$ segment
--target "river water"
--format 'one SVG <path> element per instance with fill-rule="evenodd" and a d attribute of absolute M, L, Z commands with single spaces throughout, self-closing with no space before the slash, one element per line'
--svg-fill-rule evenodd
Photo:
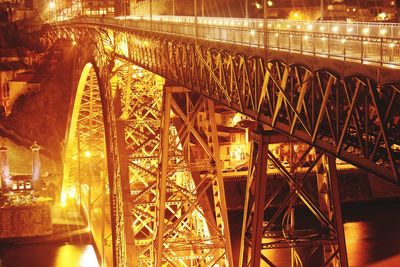
<path fill-rule="evenodd" d="M 362 267 L 400 254 L 400 201 L 392 201 L 386 203 L 345 206 L 343 209 L 344 224 L 349 263 L 353 267 Z M 81 244 L 77 243 L 73 244 L 64 243 L 62 244 L 39 244 L 17 245 L 0 245 L 0 267 L 98 267 L 96 256 L 93 247 L 89 244 Z M 242 215 L 231 213 L 231 219 L 238 219 Z M 394 264 L 386 267 L 395 267 L 400 266 L 400 262 Z M 238 244 L 238 234 L 233 241 L 234 244 Z M 289 266 L 281 261 L 279 267 Z M 241 229 L 234 229 L 237 233 Z M 239 224 L 236 228 L 240 228 Z"/>

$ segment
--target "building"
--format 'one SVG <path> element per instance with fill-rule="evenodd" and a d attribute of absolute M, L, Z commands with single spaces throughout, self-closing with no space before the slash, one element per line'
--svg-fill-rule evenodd
<path fill-rule="evenodd" d="M 20 73 L 26 72 L 26 71 L 30 70 L 30 67 L 24 63 L 20 61 L 12 61 L 8 62 L 1 62 L 0 65 L 0 112 L 3 117 L 9 114 L 11 109 L 11 101 L 10 88 L 8 82 L 16 77 Z"/>
<path fill-rule="evenodd" d="M 82 9 L 81 14 L 90 16 L 97 15 L 113 15 L 114 13 L 114 0 L 105 0 L 101 1 L 97 0 L 82 0 Z"/>
<path fill-rule="evenodd" d="M 9 91 L 10 111 L 11 113 L 11 108 L 17 99 L 22 95 L 29 93 L 34 93 L 40 91 L 41 85 L 43 78 L 43 76 L 39 74 L 33 73 L 23 73 L 19 74 L 14 78 L 8 82 Z"/>

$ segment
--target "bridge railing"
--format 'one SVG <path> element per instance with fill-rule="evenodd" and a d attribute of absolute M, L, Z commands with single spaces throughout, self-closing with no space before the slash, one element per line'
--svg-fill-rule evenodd
<path fill-rule="evenodd" d="M 76 18 L 82 22 L 103 23 L 136 29 L 146 30 L 154 32 L 165 33 L 201 39 L 261 48 L 267 47 L 271 49 L 331 58 L 392 67 L 400 66 L 400 24 L 375 23 L 320 21 L 300 21 L 226 18 L 198 17 L 195 24 L 196 18 L 192 17 L 166 16 L 159 16 L 145 17 L 129 16 L 116 18 L 106 17 L 94 17 Z"/>

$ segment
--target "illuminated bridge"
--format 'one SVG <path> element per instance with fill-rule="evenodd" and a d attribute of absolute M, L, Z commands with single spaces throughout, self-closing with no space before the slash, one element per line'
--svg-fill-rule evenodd
<path fill-rule="evenodd" d="M 61 199 L 77 198 L 85 210 L 98 252 L 104 264 L 110 266 L 276 266 L 275 260 L 278 253 L 297 266 L 307 263 L 307 254 L 317 257 L 321 266 L 348 266 L 338 188 L 336 161 L 344 161 L 395 184 L 399 184 L 400 108 L 400 82 L 398 77 L 400 27 L 388 24 L 278 21 L 272 20 L 153 16 L 151 20 L 145 17 L 83 17 L 52 24 L 46 39 L 50 45 L 59 39 L 71 40 L 75 45 L 74 101 L 71 108 L 65 155 L 63 194 Z M 235 170 L 247 174 L 247 181 L 240 244 L 234 250 L 229 224 L 224 177 Z M 283 184 L 272 193 L 268 191 L 270 173 L 269 168 L 278 171 Z M 295 207 L 306 206 L 308 219 L 300 225 L 295 218 Z M 315 185 L 315 190 L 310 190 L 306 185 L 311 180 Z M 283 143 L 288 145 L 278 151 L 277 147 Z M 276 202 L 279 208 L 270 208 Z"/>

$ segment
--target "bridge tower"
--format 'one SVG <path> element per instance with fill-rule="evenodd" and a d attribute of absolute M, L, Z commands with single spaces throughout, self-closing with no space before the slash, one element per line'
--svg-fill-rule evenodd
<path fill-rule="evenodd" d="M 240 266 L 278 266 L 284 263 L 282 260 L 283 256 L 286 264 L 290 260 L 291 266 L 308 266 L 317 263 L 315 253 L 324 266 L 347 266 L 347 258 L 342 221 L 336 169 L 336 159 L 332 157 L 315 150 L 310 146 L 296 156 L 293 150 L 294 141 L 270 131 L 261 130 L 251 133 L 251 146 L 249 170 L 247 181 L 240 255 Z M 269 149 L 269 145 L 277 142 L 288 144 L 290 151 L 289 162 L 283 161 Z M 313 161 L 304 161 L 308 158 Z"/>

